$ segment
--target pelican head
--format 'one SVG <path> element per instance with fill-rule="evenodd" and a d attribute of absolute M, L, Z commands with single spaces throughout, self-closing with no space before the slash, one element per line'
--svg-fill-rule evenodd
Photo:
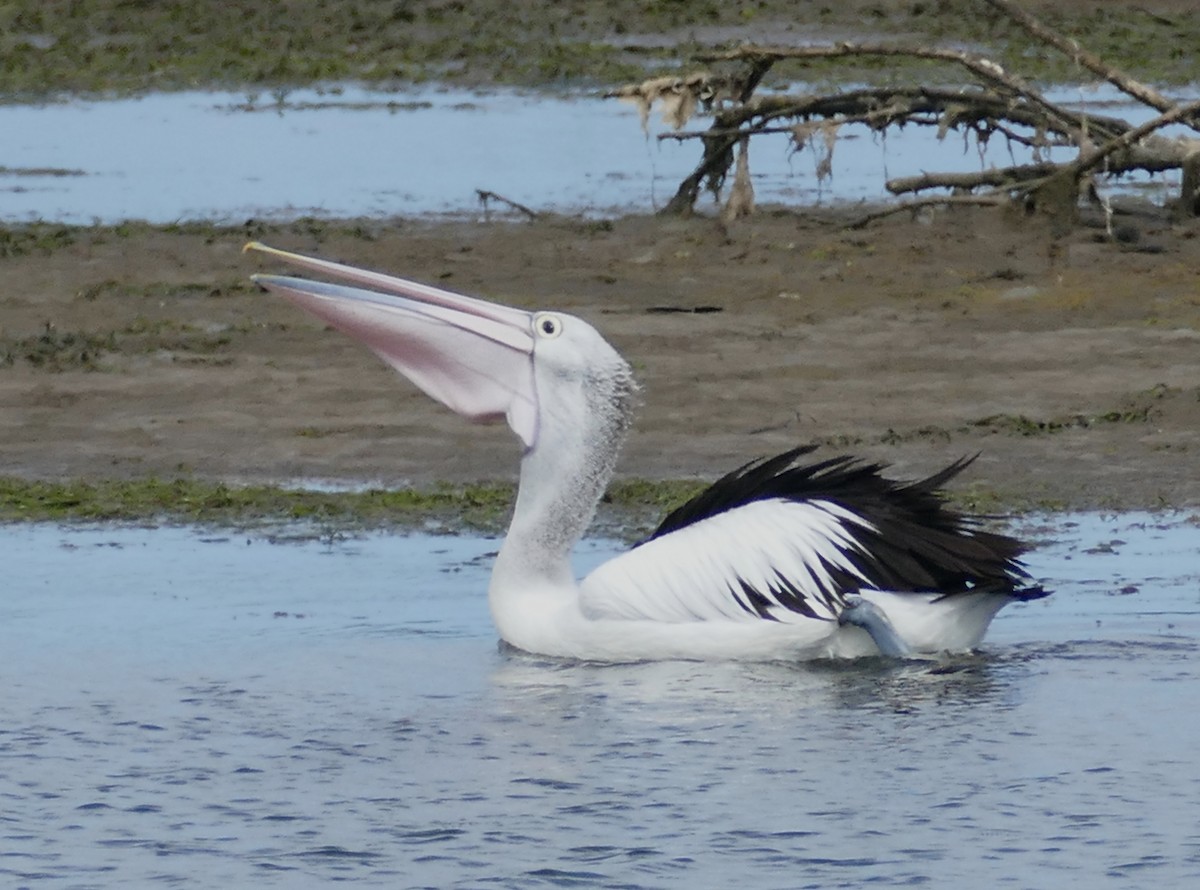
<path fill-rule="evenodd" d="M 619 353 L 587 322 L 565 313 L 512 308 L 387 275 L 283 251 L 252 241 L 245 249 L 263 253 L 298 267 L 351 283 L 339 284 L 261 273 L 252 280 L 360 341 L 434 399 L 476 423 L 505 420 L 524 446 L 518 495 L 508 536 L 493 573 L 493 591 L 499 578 L 519 576 L 510 586 L 523 588 L 540 579 L 562 588 L 573 588 L 568 561 L 570 549 L 586 529 L 614 469 L 618 452 L 630 424 L 636 389 L 631 370 Z M 493 596 L 493 612 L 502 628 L 505 622 Z"/>
<path fill-rule="evenodd" d="M 587 432 L 586 413 L 615 405 L 625 427 L 634 384 L 628 364 L 589 323 L 560 312 L 519 310 L 388 275 L 285 251 L 252 241 L 243 250 L 260 252 L 290 264 L 351 283 L 335 284 L 281 275 L 256 274 L 252 280 L 358 340 L 429 395 L 471 421 L 485 423 L 505 419 L 528 452 L 536 449 L 547 425 L 560 436 Z"/>

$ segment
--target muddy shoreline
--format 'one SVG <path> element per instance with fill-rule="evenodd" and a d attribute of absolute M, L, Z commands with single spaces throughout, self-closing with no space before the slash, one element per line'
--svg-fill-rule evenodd
<path fill-rule="evenodd" d="M 637 215 L 603 222 L 554 217 L 485 222 L 355 219 L 218 227 L 203 223 L 74 227 L 45 223 L 0 226 L 0 417 L 0 471 L 11 517 L 37 484 L 69 480 L 160 492 L 157 480 L 180 480 L 189 497 L 219 499 L 230 484 L 381 486 L 423 491 L 512 484 L 519 452 L 508 430 L 472 428 L 401 381 L 361 348 L 256 291 L 247 276 L 270 266 L 239 251 L 250 237 L 526 307 L 553 307 L 587 317 L 629 358 L 643 386 L 643 407 L 618 469 L 621 481 L 654 482 L 709 479 L 752 458 L 813 441 L 822 455 L 850 452 L 892 464 L 898 477 L 928 473 L 968 453 L 981 455 L 954 487 L 960 501 L 987 510 L 1200 507 L 1195 458 L 1200 417 L 1200 222 L 1151 213 L 1120 218 L 1116 234 L 1084 225 L 1066 234 L 1017 213 L 965 208 L 886 218 L 857 231 L 845 226 L 867 208 L 764 210 L 731 228 L 704 217 L 682 220 Z M 808 42 L 870 36 L 976 46 L 1036 78 L 1079 77 L 1069 59 L 1030 44 L 1019 29 L 978 2 L 801 4 L 537 4 L 349 3 L 297 8 L 283 20 L 260 4 L 200 3 L 181 16 L 170 5 L 130 11 L 116 0 L 89 0 L 49 17 L 41 4 L 19 2 L 7 14 L 12 58 L 0 87 L 8 102 L 60 93 L 111 94 L 235 85 L 251 91 L 344 80 L 393 85 L 434 80 L 459 84 L 613 85 L 657 72 L 689 69 L 697 51 L 744 41 Z M 1177 84 L 1195 75 L 1169 48 L 1194 44 L 1191 0 L 1157 0 L 1133 7 L 1036 0 L 1029 7 L 1049 23 L 1145 80 Z M 779 77 L 893 79 L 913 72 L 809 68 Z"/>
<path fill-rule="evenodd" d="M 233 0 L 199 0 L 190 4 L 130 4 L 125 0 L 85 0 L 52 6 L 32 0 L 15 0 L 0 14 L 7 64 L 0 67 L 0 101 L 54 98 L 66 94 L 106 95 L 217 87 L 269 91 L 319 83 L 355 81 L 390 87 L 437 81 L 469 86 L 505 84 L 557 89 L 569 86 L 610 87 L 649 76 L 697 69 L 694 58 L 714 48 L 749 42 L 772 44 L 880 39 L 977 47 L 1002 65 L 1044 82 L 1076 80 L 1080 70 L 1065 54 L 1048 51 L 981 0 L 844 0 L 838 4 L 789 0 L 757 0 L 753 3 L 690 2 L 636 3 L 626 0 L 550 3 L 527 0 L 461 3 L 415 0 L 397 4 L 352 0 L 331 4 L 289 4 L 284 16 L 277 5 Z M 1084 2 L 1080 0 L 1027 0 L 1021 5 L 1107 60 L 1150 82 L 1183 84 L 1196 77 L 1191 55 L 1173 48 L 1196 46 L 1200 28 L 1191 0 L 1144 0 L 1137 4 Z M 896 69 L 927 70 L 894 60 L 881 63 L 781 65 L 773 74 L 777 80 L 894 82 Z"/>
<path fill-rule="evenodd" d="M 5 258 L 0 405 L 8 429 L 0 444 L 0 475 L 26 480 L 179 478 L 240 483 L 380 484 L 420 489 L 514 479 L 519 449 L 507 429 L 473 427 L 424 397 L 355 344 L 258 292 L 246 277 L 271 265 L 239 252 L 247 237 L 388 271 L 521 306 L 558 308 L 588 318 L 630 360 L 643 386 L 643 405 L 619 466 L 620 479 L 709 479 L 751 458 L 814 441 L 822 455 L 850 452 L 891 464 L 899 477 L 926 473 L 967 453 L 981 456 L 955 487 L 960 498 L 987 510 L 1186 507 L 1200 506 L 1200 222 L 1134 218 L 1123 243 L 1087 227 L 1058 238 L 1039 221 L 986 210 L 954 209 L 921 218 L 893 217 L 856 231 L 845 228 L 848 211 L 766 212 L 730 228 L 712 219 L 627 218 L 605 222 L 553 218 L 522 222 L 454 223 L 353 221 L 236 227 L 27 227 Z"/>

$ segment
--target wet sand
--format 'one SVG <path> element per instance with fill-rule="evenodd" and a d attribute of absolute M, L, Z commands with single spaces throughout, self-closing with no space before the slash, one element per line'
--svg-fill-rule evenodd
<path fill-rule="evenodd" d="M 915 220 L 899 215 L 854 231 L 844 226 L 859 210 L 764 213 L 729 228 L 711 219 L 626 218 L 607 223 L 560 219 L 482 223 L 375 222 L 313 223 L 217 230 L 206 227 L 55 230 L 5 260 L 0 398 L 7 433 L 0 441 L 0 475 L 37 479 L 187 477 L 236 481 L 332 481 L 424 486 L 515 477 L 517 441 L 506 429 L 473 427 L 416 391 L 356 344 L 253 288 L 246 277 L 273 264 L 238 252 L 248 238 L 388 271 L 523 307 L 559 308 L 588 318 L 631 362 L 643 386 L 643 405 L 618 471 L 624 478 L 710 478 L 750 458 L 815 441 L 823 455 L 850 452 L 893 464 L 896 475 L 922 474 L 967 453 L 981 456 L 955 487 L 980 507 L 1192 507 L 1200 503 L 1195 457 L 1200 439 L 1200 222 L 1126 217 L 1118 241 L 1089 226 L 1058 236 L 1041 221 L 990 210 L 947 210 Z"/>

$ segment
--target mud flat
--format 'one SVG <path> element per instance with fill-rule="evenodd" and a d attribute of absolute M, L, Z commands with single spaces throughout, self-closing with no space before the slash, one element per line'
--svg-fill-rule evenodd
<path fill-rule="evenodd" d="M 1 475 L 26 480 L 183 478 L 208 483 L 324 481 L 426 487 L 514 479 L 519 449 L 507 429 L 472 427 L 418 393 L 357 346 L 257 291 L 246 276 L 265 267 L 239 250 L 249 236 L 522 306 L 555 307 L 589 318 L 631 361 L 643 385 L 643 406 L 619 470 L 623 480 L 708 478 L 750 458 L 807 441 L 893 463 L 902 474 L 926 472 L 963 454 L 982 453 L 958 489 L 976 505 L 1049 508 L 1191 507 L 1200 502 L 1195 460 L 1200 443 L 1200 223 L 1130 218 L 1120 242 L 1087 227 L 1057 238 L 1036 221 L 979 209 L 886 219 L 856 231 L 843 225 L 856 211 L 763 213 L 730 229 L 710 219 L 671 221 L 647 216 L 595 221 L 556 218 L 488 224 L 358 220 L 217 228 L 211 226 L 21 227 L 7 231 L 0 353 Z"/>

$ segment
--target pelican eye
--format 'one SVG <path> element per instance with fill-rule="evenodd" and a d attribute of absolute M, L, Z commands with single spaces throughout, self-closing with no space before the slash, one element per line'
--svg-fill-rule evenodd
<path fill-rule="evenodd" d="M 541 313 L 534 318 L 534 329 L 538 336 L 547 339 L 551 339 L 557 337 L 562 333 L 563 327 L 563 322 L 558 316 L 548 313 Z"/>

